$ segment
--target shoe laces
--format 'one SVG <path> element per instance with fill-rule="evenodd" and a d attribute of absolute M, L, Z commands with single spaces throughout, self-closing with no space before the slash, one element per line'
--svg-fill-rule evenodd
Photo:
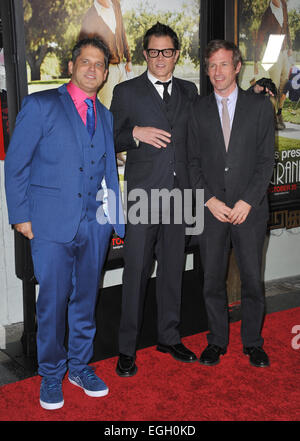
<path fill-rule="evenodd" d="M 86 377 L 89 380 L 97 381 L 98 380 L 94 373 L 96 368 L 89 366 L 82 370 L 82 375 Z"/>
<path fill-rule="evenodd" d="M 60 389 L 61 385 L 61 381 L 55 378 L 46 378 L 45 381 L 46 384 L 48 389 L 51 390 Z"/>

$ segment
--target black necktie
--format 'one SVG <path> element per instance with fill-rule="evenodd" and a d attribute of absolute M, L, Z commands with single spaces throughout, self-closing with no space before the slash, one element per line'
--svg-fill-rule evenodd
<path fill-rule="evenodd" d="M 86 126 L 91 138 L 92 138 L 95 130 L 95 116 L 94 109 L 93 100 L 89 98 L 85 99 L 85 103 L 86 103 L 88 107 L 87 111 Z"/>
<path fill-rule="evenodd" d="M 155 85 L 156 84 L 163 85 L 164 89 L 163 96 L 163 100 L 167 103 L 170 97 L 170 95 L 168 91 L 168 88 L 171 82 L 171 80 L 167 82 L 164 82 L 156 81 Z"/>

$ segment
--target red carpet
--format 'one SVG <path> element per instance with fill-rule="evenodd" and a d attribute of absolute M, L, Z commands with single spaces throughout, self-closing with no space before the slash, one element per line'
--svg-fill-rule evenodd
<path fill-rule="evenodd" d="M 198 363 L 188 364 L 177 362 L 168 355 L 157 352 L 154 346 L 138 352 L 137 364 L 139 369 L 136 376 L 128 379 L 118 377 L 115 373 L 116 357 L 95 363 L 96 372 L 109 385 L 110 391 L 109 396 L 102 398 L 89 398 L 78 388 L 70 384 L 66 377 L 63 386 L 65 404 L 63 408 L 55 411 L 45 411 L 39 405 L 39 393 L 40 377 L 35 377 L 9 385 L 0 388 L 0 421 L 7 421 L 237 421 L 300 421 L 300 349 L 292 349 L 292 338 L 296 346 L 300 346 L 300 336 L 291 333 L 294 325 L 300 325 L 300 308 L 293 309 L 267 315 L 264 326 L 263 334 L 265 341 L 264 347 L 269 355 L 271 363 L 270 368 L 257 368 L 250 366 L 248 359 L 242 352 L 240 337 L 240 321 L 231 325 L 230 343 L 227 354 L 221 358 L 221 363 L 213 367 L 205 367 Z M 184 343 L 199 356 L 206 344 L 205 333 L 184 338 Z"/>

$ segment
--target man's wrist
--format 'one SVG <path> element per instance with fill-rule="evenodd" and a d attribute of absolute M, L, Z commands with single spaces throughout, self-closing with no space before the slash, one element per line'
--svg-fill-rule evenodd
<path fill-rule="evenodd" d="M 213 196 L 207 200 L 204 204 L 205 207 L 208 207 L 207 204 L 214 199 L 217 199 L 215 198 L 217 197 Z"/>
<path fill-rule="evenodd" d="M 135 132 L 135 128 L 139 126 L 134 126 L 132 133 L 132 135 L 137 147 L 139 147 L 139 143 L 140 143 L 139 139 L 136 138 L 134 134 Z"/>

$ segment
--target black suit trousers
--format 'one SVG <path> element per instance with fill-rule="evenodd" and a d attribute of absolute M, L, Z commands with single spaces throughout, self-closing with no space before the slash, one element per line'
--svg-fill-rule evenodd
<path fill-rule="evenodd" d="M 154 267 L 154 254 L 157 260 L 156 287 L 157 313 L 157 326 L 158 342 L 169 345 L 180 343 L 179 325 L 180 320 L 182 278 L 185 260 L 184 249 L 185 245 L 184 224 L 142 224 L 134 225 L 127 223 L 124 250 L 124 262 L 122 304 L 122 313 L 119 334 L 119 350 L 122 354 L 134 356 L 138 343 L 138 338 L 143 318 L 145 296 L 148 281 Z"/>
<path fill-rule="evenodd" d="M 227 223 L 223 223 L 214 218 L 206 207 L 204 232 L 199 236 L 199 240 L 202 264 L 204 271 L 204 298 L 208 316 L 209 332 L 207 338 L 209 344 L 215 344 L 221 347 L 226 347 L 229 341 L 228 310 L 226 283 L 230 246 L 232 245 L 240 272 L 241 284 L 241 310 L 242 314 L 241 335 L 243 345 L 247 347 L 256 346 L 261 346 L 263 342 L 261 331 L 265 305 L 264 300 L 264 293 L 261 278 L 262 255 L 264 242 L 266 234 L 267 219 L 256 219 L 251 212 L 245 222 L 239 225 L 234 225 Z"/>

